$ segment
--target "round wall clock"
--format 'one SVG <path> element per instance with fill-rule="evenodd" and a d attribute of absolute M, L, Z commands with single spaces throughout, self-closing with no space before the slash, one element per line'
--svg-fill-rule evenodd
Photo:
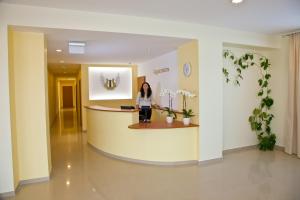
<path fill-rule="evenodd" d="M 186 77 L 190 76 L 191 72 L 191 64 L 189 63 L 185 63 L 183 66 L 183 72 Z"/>

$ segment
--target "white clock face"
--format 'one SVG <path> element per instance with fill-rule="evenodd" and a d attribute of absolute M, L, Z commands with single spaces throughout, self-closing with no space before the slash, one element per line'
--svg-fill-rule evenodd
<path fill-rule="evenodd" d="M 191 72 L 191 67 L 190 63 L 185 63 L 183 66 L 183 72 L 185 76 L 190 76 Z"/>

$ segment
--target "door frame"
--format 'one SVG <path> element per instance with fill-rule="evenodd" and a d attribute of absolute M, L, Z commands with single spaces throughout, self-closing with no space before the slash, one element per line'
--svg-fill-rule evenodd
<path fill-rule="evenodd" d="M 73 92 L 72 96 L 73 100 L 73 108 L 70 108 L 76 110 L 77 105 L 76 95 L 77 94 L 76 87 L 76 79 L 74 78 L 60 78 L 56 81 L 58 81 L 58 97 L 59 104 L 58 102 L 59 110 L 60 110 L 64 109 L 63 104 L 63 87 L 66 86 L 72 86 L 72 90 Z"/>

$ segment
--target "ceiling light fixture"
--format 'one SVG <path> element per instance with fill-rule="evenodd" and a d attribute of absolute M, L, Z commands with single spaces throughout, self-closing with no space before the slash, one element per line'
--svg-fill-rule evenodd
<path fill-rule="evenodd" d="M 84 47 L 86 45 L 85 42 L 80 42 L 70 41 L 69 44 L 69 46 L 80 46 Z"/>
<path fill-rule="evenodd" d="M 60 52 L 59 53 L 63 51 L 60 49 L 56 49 L 56 52 Z"/>
<path fill-rule="evenodd" d="M 84 54 L 85 52 L 85 48 L 86 44 L 87 43 L 83 42 L 70 41 L 69 44 L 69 53 L 72 54 Z"/>
<path fill-rule="evenodd" d="M 233 5 L 234 4 L 238 4 L 243 2 L 243 0 L 232 0 Z"/>

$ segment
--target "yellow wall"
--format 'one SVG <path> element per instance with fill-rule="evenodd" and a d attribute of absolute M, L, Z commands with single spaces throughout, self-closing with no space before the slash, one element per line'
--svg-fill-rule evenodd
<path fill-rule="evenodd" d="M 192 109 L 195 115 L 192 119 L 193 124 L 194 123 L 199 124 L 199 63 L 198 54 L 199 56 L 198 49 L 198 41 L 196 40 L 192 40 L 194 41 L 184 44 L 178 48 L 177 52 L 179 71 L 179 88 L 182 89 L 190 91 L 196 94 L 197 97 L 191 99 L 187 98 L 187 107 L 188 109 Z M 189 77 L 185 77 L 183 73 L 183 66 L 186 62 L 191 64 L 191 74 Z M 179 103 L 179 107 L 181 111 L 182 109 L 182 97 L 181 97 Z"/>
<path fill-rule="evenodd" d="M 89 100 L 88 85 L 88 68 L 89 66 L 98 67 L 108 67 L 112 66 L 117 67 L 129 67 L 129 65 L 111 65 L 107 64 L 99 65 L 91 65 L 93 64 L 88 65 L 86 64 L 81 66 L 81 84 L 82 104 L 82 129 L 86 131 L 86 108 L 85 110 L 84 106 L 96 105 L 99 105 L 107 107 L 119 108 L 121 104 L 122 105 L 131 105 L 135 106 L 135 100 L 137 93 L 137 66 L 135 65 L 132 66 L 132 78 L 133 82 L 132 87 L 133 95 L 133 99 L 125 100 L 96 100 L 91 101 Z"/>
<path fill-rule="evenodd" d="M 43 68 L 44 76 L 44 95 L 45 99 L 46 123 L 46 134 L 47 150 L 48 172 L 49 176 L 52 170 L 51 152 L 50 133 L 50 125 L 49 106 L 48 87 L 48 77 L 47 62 L 48 64 L 47 56 L 48 52 L 47 51 L 47 42 L 43 34 L 44 40 L 44 47 L 43 51 L 44 55 L 44 64 Z"/>
<path fill-rule="evenodd" d="M 16 119 L 16 113 L 15 94 L 15 86 L 14 69 L 15 68 L 11 67 L 9 69 L 10 96 L 10 101 L 11 121 L 11 132 L 12 140 L 13 164 L 14 182 L 14 186 L 15 190 L 18 185 L 20 179 L 19 174 L 19 169 L 18 152 L 17 135 L 16 126 L 17 128 Z M 9 47 L 8 52 L 12 52 L 13 39 L 12 36 L 11 32 L 9 32 L 10 34 L 8 40 L 9 38 Z M 9 53 L 9 66 L 14 66 L 14 58 L 12 53 Z"/>
<path fill-rule="evenodd" d="M 13 137 L 14 149 L 17 149 L 17 156 L 14 156 L 14 167 L 17 172 L 15 174 L 15 181 L 32 179 L 44 177 L 48 177 L 51 169 L 49 131 L 48 117 L 47 81 L 46 58 L 44 35 L 40 33 L 10 31 L 9 35 L 10 75 L 10 91 L 12 99 L 11 112 L 12 110 L 12 124 L 14 132 Z"/>
<path fill-rule="evenodd" d="M 81 113 L 82 115 L 81 97 L 81 70 L 80 70 L 77 76 L 76 81 L 77 79 L 76 86 L 76 90 L 77 94 L 76 105 L 77 109 L 76 107 L 77 113 L 77 120 L 79 123 L 81 127 L 82 122 Z"/>
<path fill-rule="evenodd" d="M 198 160 L 198 127 L 179 128 L 169 129 L 129 129 L 128 126 L 138 122 L 138 112 L 111 112 L 87 109 L 88 129 L 87 136 L 88 142 L 95 147 L 105 152 L 126 158 L 146 161 L 163 162 L 180 162 L 185 161 Z M 117 126 L 112 125 L 112 122 L 118 122 Z"/>
<path fill-rule="evenodd" d="M 60 109 L 63 109 L 64 105 L 63 107 L 63 87 L 66 86 L 72 86 L 72 91 L 73 91 L 72 93 L 73 97 L 72 95 L 73 101 L 73 108 L 77 109 L 76 108 L 76 100 L 77 102 L 76 95 L 76 86 L 77 80 L 74 78 L 73 80 L 67 79 L 60 79 L 59 82 L 59 87 L 60 95 L 59 93 L 60 101 Z"/>
<path fill-rule="evenodd" d="M 54 123 L 58 113 L 57 110 L 56 105 L 57 107 L 56 97 L 57 93 L 56 84 L 56 78 L 53 73 L 48 70 L 48 89 L 49 113 L 49 117 L 50 125 L 52 126 Z"/>

